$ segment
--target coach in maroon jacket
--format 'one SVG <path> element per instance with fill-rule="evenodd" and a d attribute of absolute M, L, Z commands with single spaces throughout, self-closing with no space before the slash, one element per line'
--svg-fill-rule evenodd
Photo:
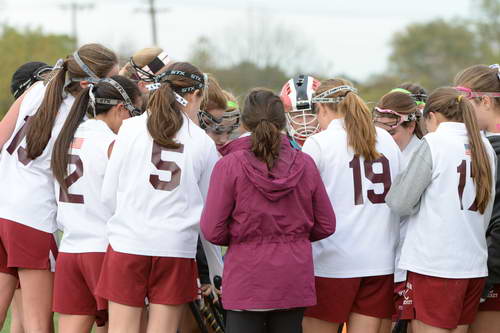
<path fill-rule="evenodd" d="M 304 307 L 316 304 L 311 242 L 328 237 L 335 231 L 335 216 L 329 199 L 315 164 L 309 156 L 291 148 L 282 132 L 286 122 L 282 104 L 279 97 L 268 90 L 253 90 L 246 99 L 242 117 L 243 125 L 252 135 L 235 140 L 222 149 L 223 157 L 216 165 L 212 175 L 206 204 L 201 221 L 201 229 L 207 240 L 215 244 L 229 246 L 225 259 L 222 294 L 223 306 L 228 310 L 227 333 L 261 332 L 266 324 L 268 333 L 280 332 L 299 333 Z"/>

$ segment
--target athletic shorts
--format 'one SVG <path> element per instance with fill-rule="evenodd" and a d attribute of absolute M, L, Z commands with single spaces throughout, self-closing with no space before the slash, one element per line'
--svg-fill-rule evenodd
<path fill-rule="evenodd" d="M 486 301 L 480 304 L 479 307 L 479 311 L 500 311 L 500 284 L 495 284 L 492 290 L 490 290 L 487 296 Z"/>
<path fill-rule="evenodd" d="M 162 257 L 130 254 L 114 251 L 109 245 L 104 261 L 97 289 L 98 295 L 113 302 L 136 307 L 144 307 L 146 296 L 151 304 L 176 305 L 188 303 L 196 299 L 198 294 L 197 279 L 197 270 L 195 260 L 190 258 Z"/>
<path fill-rule="evenodd" d="M 408 282 L 411 286 L 412 290 L 413 305 L 415 313 L 415 319 L 423 322 L 428 325 L 444 329 L 454 329 L 460 325 L 468 325 L 473 322 L 478 310 L 480 299 L 485 283 L 485 278 L 456 279 L 452 279 L 428 276 L 412 272 L 408 272 Z"/>
<path fill-rule="evenodd" d="M 107 301 L 100 297 L 96 296 L 95 292 L 99 278 L 105 253 L 101 252 L 83 253 L 68 253 L 60 252 L 57 261 L 57 269 L 55 274 L 53 307 L 53 311 L 63 314 L 95 316 L 98 326 L 103 326 L 107 320 Z"/>
<path fill-rule="evenodd" d="M 399 320 L 410 320 L 414 319 L 413 303 L 410 286 L 408 286 L 406 281 L 404 282 L 399 282 L 394 284 L 394 292 L 393 296 L 395 311 L 392 317 L 392 321 L 396 322 Z"/>
<path fill-rule="evenodd" d="M 58 251 L 55 234 L 44 232 L 16 222 L 0 218 L 0 272 L 11 274 L 17 277 L 17 268 L 48 270 L 55 271 L 55 264 Z"/>
<path fill-rule="evenodd" d="M 357 278 L 331 278 L 315 277 L 317 301 L 317 305 L 306 309 L 305 316 L 335 323 L 343 323 L 348 321 L 350 313 L 355 313 L 378 318 L 391 318 L 394 311 L 393 299 L 394 281 L 394 275 L 387 275 Z"/>

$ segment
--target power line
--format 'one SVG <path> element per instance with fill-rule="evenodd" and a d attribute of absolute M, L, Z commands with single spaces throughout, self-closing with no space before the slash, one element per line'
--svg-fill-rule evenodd
<path fill-rule="evenodd" d="M 138 10 L 144 12 L 145 12 L 150 15 L 151 21 L 152 33 L 153 43 L 156 47 L 158 44 L 158 37 L 157 24 L 156 17 L 158 13 L 164 12 L 168 12 L 170 10 L 167 8 L 157 8 L 155 2 L 157 0 L 147 0 L 148 4 L 148 8 L 145 10 Z"/>
<path fill-rule="evenodd" d="M 69 10 L 71 15 L 70 14 L 71 19 L 72 31 L 72 36 L 74 40 L 74 44 L 75 50 L 78 46 L 78 38 L 77 25 L 78 27 L 77 20 L 78 12 L 87 9 L 92 9 L 94 8 L 94 4 L 80 4 L 75 1 L 69 4 L 62 4 L 61 3 L 60 8 L 64 10 Z"/>

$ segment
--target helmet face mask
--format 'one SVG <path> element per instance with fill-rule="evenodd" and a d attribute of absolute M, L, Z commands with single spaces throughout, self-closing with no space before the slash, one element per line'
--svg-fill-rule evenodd
<path fill-rule="evenodd" d="M 320 82 L 312 77 L 304 75 L 298 75 L 287 82 L 282 89 L 280 96 L 285 107 L 285 113 L 287 121 L 287 133 L 293 138 L 301 142 L 305 141 L 306 139 L 319 131 L 319 124 L 312 100 L 314 92 L 319 86 Z"/>
<path fill-rule="evenodd" d="M 236 129 L 240 126 L 240 114 L 239 110 L 234 110 L 236 111 L 227 112 L 226 111 L 222 118 L 218 118 L 206 111 L 200 111 L 198 114 L 199 123 L 201 128 L 207 131 L 210 131 L 218 135 L 226 133 L 230 134 Z"/>

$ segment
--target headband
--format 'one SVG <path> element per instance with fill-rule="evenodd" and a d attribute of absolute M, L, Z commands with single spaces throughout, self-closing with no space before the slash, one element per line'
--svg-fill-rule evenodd
<path fill-rule="evenodd" d="M 14 91 L 13 96 L 17 99 L 22 92 L 23 92 L 33 84 L 38 81 L 44 80 L 41 76 L 43 73 L 52 71 L 53 67 L 47 65 L 41 67 L 34 72 L 27 80 L 20 84 L 18 88 Z"/>
<path fill-rule="evenodd" d="M 233 109 L 231 108 L 237 109 L 239 106 L 237 102 L 231 101 L 227 101 L 227 108 Z"/>
<path fill-rule="evenodd" d="M 171 60 L 168 54 L 163 51 L 158 55 L 148 64 L 141 68 L 134 61 L 132 56 L 129 61 L 138 74 L 139 78 L 144 81 L 150 81 L 148 80 L 154 81 L 155 73 L 159 72 L 162 68 L 168 64 Z"/>
<path fill-rule="evenodd" d="M 93 97 L 93 84 L 89 92 L 91 99 L 96 104 L 113 105 L 117 105 L 123 102 L 126 108 L 129 112 L 131 116 L 136 116 L 141 114 L 140 110 L 137 109 L 133 104 L 129 96 L 124 89 L 119 83 L 114 80 L 110 78 L 106 78 L 100 81 L 103 83 L 107 83 L 111 85 L 119 92 L 123 99 L 123 101 L 121 100 L 105 98 L 97 98 Z M 95 117 L 95 110 L 94 115 Z"/>
<path fill-rule="evenodd" d="M 399 119 L 396 124 L 392 125 L 387 125 L 392 129 L 393 129 L 405 122 L 417 121 L 418 117 L 417 113 L 403 114 L 390 109 L 384 109 L 377 107 L 376 106 L 374 111 L 379 113 L 386 114 L 390 114 L 395 115 L 399 117 Z"/>
<path fill-rule="evenodd" d="M 464 93 L 464 96 L 469 99 L 479 97 L 484 97 L 484 96 L 496 98 L 500 98 L 500 92 L 474 92 L 469 88 L 461 86 L 458 86 L 454 89 L 460 92 Z"/>
<path fill-rule="evenodd" d="M 425 99 L 423 98 L 427 98 L 427 95 L 425 94 L 415 94 L 408 90 L 401 88 L 395 88 L 390 91 L 390 93 L 395 92 L 401 92 L 409 95 L 416 100 L 415 101 L 415 102 L 417 106 L 424 105 L 425 107 L 425 102 L 423 101 L 418 100 L 418 98 Z"/>
<path fill-rule="evenodd" d="M 325 96 L 328 96 L 340 91 L 347 91 L 347 93 L 352 92 L 357 93 L 357 89 L 347 85 L 343 85 L 328 90 L 312 98 L 312 102 L 315 103 L 339 103 L 346 97 L 344 96 L 332 98 L 328 98 Z"/>
<path fill-rule="evenodd" d="M 78 65 L 88 76 L 87 78 L 82 78 L 72 79 L 73 82 L 86 81 L 92 82 L 93 83 L 97 83 L 100 79 L 82 60 L 79 56 L 78 54 L 78 50 L 73 53 L 73 57 L 76 62 Z"/>

